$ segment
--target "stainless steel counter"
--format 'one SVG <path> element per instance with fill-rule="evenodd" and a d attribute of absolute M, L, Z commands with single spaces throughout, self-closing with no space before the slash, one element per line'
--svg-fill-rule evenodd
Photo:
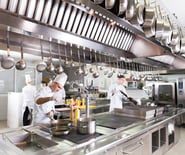
<path fill-rule="evenodd" d="M 37 150 L 33 150 L 36 152 L 27 152 L 23 151 L 11 143 L 7 138 L 10 134 L 16 133 L 17 136 L 18 131 L 22 130 L 21 128 L 17 129 L 12 129 L 8 131 L 4 131 L 1 135 L 1 140 L 0 142 L 4 145 L 0 145 L 1 151 L 4 155 L 23 154 L 37 154 L 41 155 L 54 154 L 74 154 L 100 154 L 116 146 L 124 143 L 153 129 L 161 125 L 169 122 L 185 112 L 185 109 L 173 109 L 172 111 L 164 114 L 164 115 L 148 120 L 137 119 L 137 121 L 121 127 L 115 129 L 101 126 L 97 125 L 96 129 L 96 133 L 100 134 L 99 135 L 88 139 L 88 140 L 78 144 L 66 139 L 59 137 L 54 137 L 52 136 L 48 133 L 42 130 L 41 131 L 39 126 L 32 126 L 28 127 L 29 131 L 33 132 L 57 143 L 57 145 L 51 146 L 45 148 L 41 148 Z M 110 114 L 108 111 L 107 113 L 97 114 L 93 117 L 100 117 L 101 115 Z M 124 117 L 125 119 L 125 116 L 120 116 L 120 118 Z"/>

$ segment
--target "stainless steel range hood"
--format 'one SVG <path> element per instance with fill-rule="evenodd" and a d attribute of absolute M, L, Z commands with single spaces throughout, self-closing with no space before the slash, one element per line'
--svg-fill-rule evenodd
<path fill-rule="evenodd" d="M 129 23 L 123 19 L 117 17 L 110 12 L 88 0 L 29 0 L 3 0 L 0 4 L 0 24 L 4 26 L 9 26 L 13 29 L 23 30 L 26 35 L 38 40 L 40 36 L 44 36 L 44 40 L 49 40 L 49 38 L 53 38 L 53 41 L 56 42 L 59 40 L 66 43 L 73 44 L 87 48 L 91 51 L 91 49 L 100 53 L 104 55 L 108 55 L 119 58 L 120 57 L 132 58 L 139 57 L 148 57 L 161 55 L 167 53 L 173 57 L 176 57 L 168 51 L 162 47 L 158 45 L 147 39 L 142 31 L 133 26 Z M 179 64 L 185 63 L 184 59 L 175 59 L 181 63 Z M 173 63 L 168 65 L 173 65 L 178 68 L 180 66 Z M 57 54 L 59 52 L 54 49 L 53 51 Z M 16 40 L 14 40 L 15 44 L 16 46 Z"/>

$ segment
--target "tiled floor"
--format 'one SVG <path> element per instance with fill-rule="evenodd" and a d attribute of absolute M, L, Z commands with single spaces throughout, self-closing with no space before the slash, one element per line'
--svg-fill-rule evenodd
<path fill-rule="evenodd" d="M 180 133 L 180 138 L 179 142 L 175 145 L 165 154 L 163 155 L 185 155 L 185 127 L 179 127 L 178 129 Z M 5 121 L 0 121 L 0 130 L 8 128 L 7 127 L 7 122 Z"/>

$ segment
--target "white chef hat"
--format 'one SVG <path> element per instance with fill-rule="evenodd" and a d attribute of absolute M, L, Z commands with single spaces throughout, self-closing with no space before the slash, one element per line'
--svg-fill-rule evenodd
<path fill-rule="evenodd" d="M 59 74 L 55 77 L 54 82 L 56 82 L 62 85 L 63 86 L 64 86 L 66 81 L 67 81 L 67 77 L 66 73 L 62 72 L 64 73 Z"/>
<path fill-rule="evenodd" d="M 32 77 L 28 74 L 26 74 L 25 77 L 25 82 L 28 83 L 32 81 L 31 78 Z"/>

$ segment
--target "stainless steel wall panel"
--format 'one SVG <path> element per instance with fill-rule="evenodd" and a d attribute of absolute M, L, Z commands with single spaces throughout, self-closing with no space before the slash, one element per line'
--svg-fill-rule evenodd
<path fill-rule="evenodd" d="M 46 23 L 48 22 L 48 20 L 50 13 L 53 0 L 47 0 L 47 1 L 44 8 L 43 14 L 41 20 L 41 22 Z"/>
<path fill-rule="evenodd" d="M 85 24 L 83 30 L 81 34 L 83 36 L 85 36 L 89 28 L 90 23 L 93 16 L 89 14 L 85 22 Z"/>
<path fill-rule="evenodd" d="M 36 3 L 36 8 L 35 12 L 34 17 L 35 20 L 40 21 L 43 11 L 45 2 L 45 0 L 38 0 L 37 5 Z"/>
<path fill-rule="evenodd" d="M 88 37 L 89 39 L 92 32 L 95 28 L 95 23 L 97 18 L 94 16 L 93 16 L 91 21 L 90 24 L 89 28 L 86 35 L 87 39 Z"/>
<path fill-rule="evenodd" d="M 69 3 L 65 11 L 63 19 L 61 25 L 61 29 L 65 30 L 67 26 L 68 21 L 69 21 L 71 11 L 72 9 L 72 7 Z"/>
<path fill-rule="evenodd" d="M 87 13 L 83 12 L 83 15 L 81 19 L 80 24 L 78 28 L 77 33 L 79 36 L 81 34 L 86 21 L 87 15 Z"/>
<path fill-rule="evenodd" d="M 53 7 L 52 5 L 51 15 L 50 13 L 49 23 L 47 24 L 52 25 L 53 25 L 57 16 L 57 13 L 59 8 L 60 0 L 55 0 Z"/>
<path fill-rule="evenodd" d="M 63 17 L 66 5 L 66 2 L 63 1 L 60 6 L 59 10 L 55 24 L 56 27 L 60 27 L 61 22 Z"/>
<path fill-rule="evenodd" d="M 73 9 L 70 15 L 70 17 L 67 27 L 67 31 L 71 32 L 72 30 L 72 28 L 74 24 L 77 13 L 77 8 L 73 7 Z M 79 22 L 78 21 L 78 23 L 79 23 Z"/>
<path fill-rule="evenodd" d="M 73 26 L 72 31 L 73 33 L 77 33 L 78 26 L 79 26 L 81 21 L 82 15 L 83 12 L 80 10 L 78 10 L 77 13 Z"/>

